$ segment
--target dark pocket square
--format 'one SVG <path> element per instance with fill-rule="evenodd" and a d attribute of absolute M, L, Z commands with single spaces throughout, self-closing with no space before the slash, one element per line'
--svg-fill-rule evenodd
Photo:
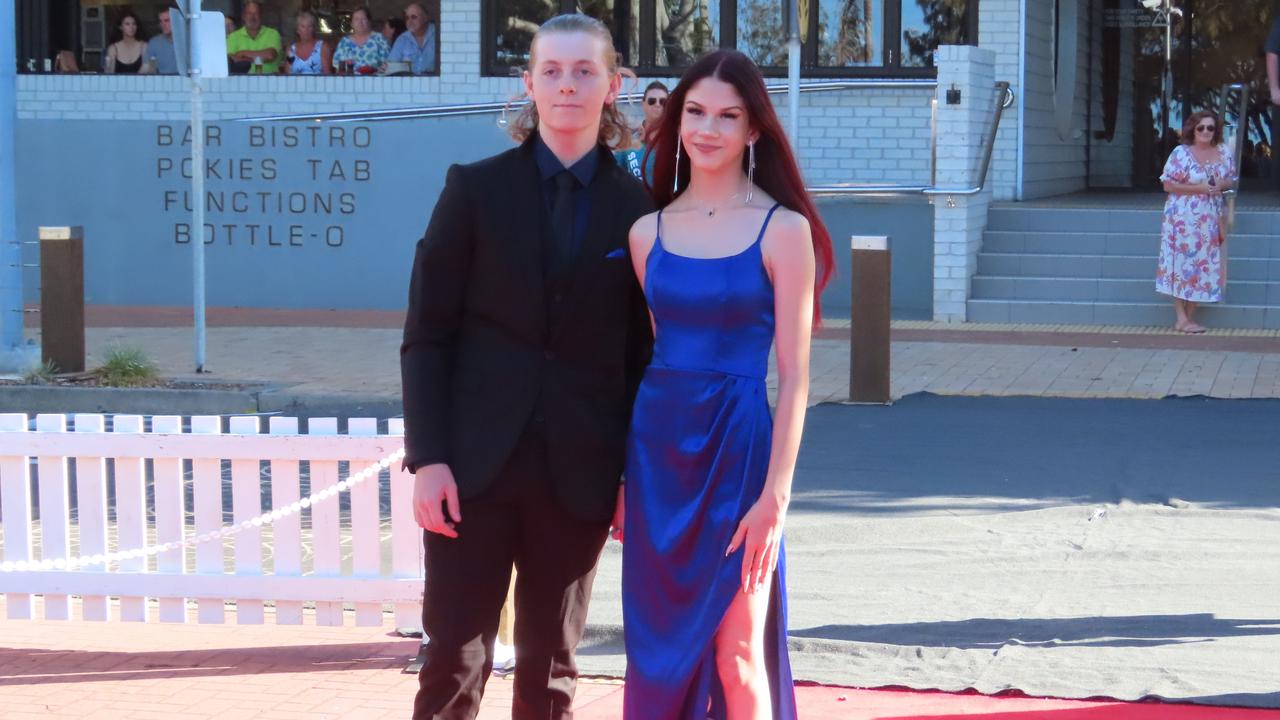
<path fill-rule="evenodd" d="M 623 248 L 618 248 L 605 255 L 606 259 L 615 259 L 622 258 L 626 256 L 626 252 Z"/>

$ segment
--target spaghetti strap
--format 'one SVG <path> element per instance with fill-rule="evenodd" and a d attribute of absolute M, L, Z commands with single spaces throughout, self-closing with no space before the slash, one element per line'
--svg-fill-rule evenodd
<path fill-rule="evenodd" d="M 762 240 L 770 220 L 776 210 L 780 207 L 780 203 L 775 203 L 768 212 L 763 222 L 757 238 L 754 244 L 759 244 Z M 660 212 L 659 214 L 659 222 L 660 220 Z"/>
<path fill-rule="evenodd" d="M 662 214 L 663 210 L 659 209 L 657 213 L 656 224 L 656 235 L 655 239 L 660 243 L 661 241 L 662 219 Z"/>

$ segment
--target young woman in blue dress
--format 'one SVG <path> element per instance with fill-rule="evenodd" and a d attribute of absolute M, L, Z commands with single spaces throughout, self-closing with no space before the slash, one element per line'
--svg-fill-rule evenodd
<path fill-rule="evenodd" d="M 831 240 L 809 196 L 758 69 L 742 52 L 721 49 L 696 61 L 671 94 L 660 124 L 649 138 L 656 158 L 652 189 L 658 212 L 641 217 L 630 231 L 631 259 L 649 305 L 656 338 L 653 357 L 638 391 L 628 443 L 625 492 L 623 599 L 628 663 L 625 718 L 765 720 L 797 717 L 786 645 L 785 563 L 782 536 L 807 403 L 811 329 L 819 317 L 816 298 L 832 272 Z M 778 380 L 776 412 L 771 418 L 765 381 L 771 345 L 776 349 Z"/>

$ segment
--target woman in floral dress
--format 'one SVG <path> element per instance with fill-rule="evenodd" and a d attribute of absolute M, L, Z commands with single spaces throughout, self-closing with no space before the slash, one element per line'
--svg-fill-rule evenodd
<path fill-rule="evenodd" d="M 1230 151 L 1223 142 L 1222 128 L 1215 113 L 1208 111 L 1193 113 L 1183 126 L 1181 141 L 1167 161 L 1161 179 L 1168 197 L 1164 208 L 1159 262 L 1156 274 L 1156 290 L 1172 297 L 1176 316 L 1175 329 L 1185 333 L 1203 333 L 1206 329 L 1195 321 L 1196 303 L 1222 301 L 1224 278 L 1220 247 L 1225 240 L 1224 200 L 1222 193 L 1234 186 L 1237 178 Z"/>
<path fill-rule="evenodd" d="M 373 74 L 379 72 L 385 64 L 390 52 L 390 48 L 382 34 L 374 31 L 368 8 L 361 7 L 353 11 L 351 18 L 352 30 L 351 34 L 341 39 L 331 61 L 336 68 L 341 68 L 344 62 L 351 62 L 351 74 Z"/>

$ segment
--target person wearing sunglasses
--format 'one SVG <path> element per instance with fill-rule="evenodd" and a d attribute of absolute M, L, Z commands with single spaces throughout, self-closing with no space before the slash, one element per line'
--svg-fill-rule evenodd
<path fill-rule="evenodd" d="M 430 17 L 422 4 L 413 2 L 404 9 L 404 22 L 407 30 L 396 39 L 389 56 L 389 60 L 408 62 L 412 73 L 416 75 L 428 74 L 436 71 L 437 47 L 437 25 L 430 21 Z"/>
<path fill-rule="evenodd" d="M 659 81 L 654 81 L 647 86 L 644 95 L 642 108 L 644 117 L 640 130 L 642 142 L 644 142 L 649 129 L 657 126 L 659 122 L 669 96 L 669 91 L 665 84 Z"/>
<path fill-rule="evenodd" d="M 636 178 L 647 185 L 651 179 L 654 162 L 653 157 L 645 158 L 646 140 L 650 129 L 658 126 L 670 92 L 666 85 L 659 81 L 652 81 L 645 89 L 642 101 L 643 119 L 640 126 L 633 132 L 633 141 L 630 147 L 615 152 L 615 158 L 620 166 L 632 173 Z"/>
<path fill-rule="evenodd" d="M 1206 331 L 1195 319 L 1196 304 L 1221 302 L 1226 278 L 1221 249 L 1226 239 L 1225 205 L 1222 193 L 1236 185 L 1237 173 L 1231 154 L 1223 141 L 1222 127 L 1217 114 L 1204 110 L 1192 114 L 1184 125 L 1179 143 L 1170 156 L 1160 178 L 1168 195 L 1164 208 L 1159 262 L 1156 273 L 1156 288 L 1158 292 L 1172 297 L 1176 316 L 1175 329 L 1185 333 L 1198 334 Z"/>

